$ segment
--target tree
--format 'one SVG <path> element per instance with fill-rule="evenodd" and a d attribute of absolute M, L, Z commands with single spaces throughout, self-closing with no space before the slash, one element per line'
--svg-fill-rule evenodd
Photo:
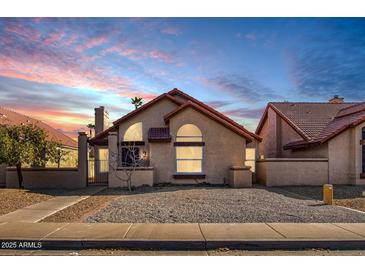
<path fill-rule="evenodd" d="M 92 137 L 92 130 L 95 129 L 95 125 L 90 123 L 87 125 L 87 128 L 89 128 L 90 138 Z"/>
<path fill-rule="evenodd" d="M 55 152 L 60 145 L 56 142 L 47 140 L 47 135 L 45 131 L 32 125 L 22 125 L 20 126 L 0 126 L 0 164 L 5 164 L 9 166 L 16 166 L 18 176 L 19 188 L 23 187 L 22 165 L 39 166 L 44 166 L 48 161 L 55 162 Z"/>
<path fill-rule="evenodd" d="M 133 97 L 135 98 L 131 98 L 131 102 L 135 107 L 135 109 L 139 108 L 143 103 L 143 99 L 139 97 Z"/>
<path fill-rule="evenodd" d="M 60 168 L 61 161 L 64 160 L 68 160 L 68 156 L 70 155 L 70 151 L 68 151 L 64 149 L 62 149 L 60 145 L 56 146 L 53 146 L 51 150 L 50 148 L 49 154 L 50 153 L 52 158 L 57 165 L 58 168 Z"/>
<path fill-rule="evenodd" d="M 109 160 L 109 167 L 113 172 L 116 178 L 127 184 L 129 191 L 132 191 L 134 187 L 132 185 L 132 177 L 135 172 L 137 167 L 146 166 L 146 161 L 143 153 L 141 158 L 139 147 L 136 146 L 134 141 L 131 141 L 121 147 L 120 156 L 120 160 L 118 160 L 118 153 L 110 155 Z M 122 168 L 118 168 L 119 163 Z M 116 159 L 115 161 L 111 161 L 111 159 Z"/>

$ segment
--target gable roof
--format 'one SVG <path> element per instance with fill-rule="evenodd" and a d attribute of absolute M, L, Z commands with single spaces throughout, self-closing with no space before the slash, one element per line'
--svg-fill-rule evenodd
<path fill-rule="evenodd" d="M 269 108 L 273 109 L 280 117 L 284 120 L 305 140 L 310 141 L 317 137 L 320 133 L 341 109 L 354 105 L 354 103 L 340 103 L 336 104 L 330 103 L 313 103 L 291 102 L 270 102 L 267 106 L 256 130 L 256 134 L 259 134 L 267 118 L 267 113 Z"/>
<path fill-rule="evenodd" d="M 241 125 L 236 122 L 223 114 L 217 111 L 213 108 L 189 95 L 176 88 L 174 88 L 174 89 L 168 92 L 168 94 L 173 95 L 177 95 L 187 99 L 188 100 L 200 106 L 210 112 L 211 112 L 220 118 L 226 121 L 233 126 L 236 127 L 258 141 L 262 141 L 262 138 L 258 135 L 248 130 Z"/>
<path fill-rule="evenodd" d="M 177 104 L 177 105 L 181 105 L 183 103 L 178 100 L 172 96 L 166 93 L 163 93 L 152 100 L 144 104 L 140 107 L 130 112 L 113 122 L 113 126 L 112 126 L 100 133 L 96 135 L 88 141 L 92 144 L 97 142 L 101 138 L 105 138 L 108 134 L 110 132 L 117 130 L 118 125 L 133 117 L 139 113 L 145 110 L 159 102 L 164 99 L 167 99 Z"/>
<path fill-rule="evenodd" d="M 165 98 L 168 99 L 177 104 L 177 110 L 188 101 L 197 105 L 200 109 L 204 109 L 204 114 L 209 114 L 211 118 L 222 120 L 224 121 L 224 124 L 229 125 L 230 128 L 235 130 L 246 137 L 249 140 L 255 139 L 261 142 L 262 138 L 261 137 L 249 131 L 231 119 L 207 105 L 176 88 L 175 88 L 167 93 L 164 93 L 143 105 L 139 108 L 125 115 L 119 119 L 113 122 L 113 126 L 102 132 L 98 134 L 89 140 L 90 143 L 97 143 L 99 139 L 104 138 L 108 135 L 108 133 L 117 130 L 118 125 L 160 101 Z M 175 96 L 180 96 L 186 100 L 180 100 Z"/>
<path fill-rule="evenodd" d="M 272 103 L 269 103 L 256 131 L 256 134 L 260 132 L 264 123 L 267 118 L 267 110 L 270 107 L 302 136 L 303 140 L 292 142 L 284 145 L 284 149 L 296 149 L 309 147 L 322 144 L 349 128 L 357 125 L 365 120 L 365 102 L 355 103 L 339 103 L 335 104 L 331 103 L 295 103 L 285 102 L 281 103 L 276 102 Z"/>
<path fill-rule="evenodd" d="M 47 134 L 47 139 L 55 141 L 66 147 L 77 148 L 77 142 L 68 136 L 67 136 L 58 130 L 41 121 L 19 113 L 5 108 L 0 106 L 0 125 L 32 125 L 39 128 L 44 130 Z"/>
<path fill-rule="evenodd" d="M 221 118 L 221 117 L 214 114 L 207 109 L 189 100 L 179 107 L 164 116 L 165 123 L 168 123 L 169 120 L 182 111 L 189 107 L 205 115 L 219 123 L 229 129 L 250 141 L 252 141 L 253 137 L 244 131 L 228 122 L 227 120 Z"/>

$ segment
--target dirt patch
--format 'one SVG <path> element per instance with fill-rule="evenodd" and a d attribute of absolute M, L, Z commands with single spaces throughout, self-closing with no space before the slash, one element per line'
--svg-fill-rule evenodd
<path fill-rule="evenodd" d="M 33 204 L 39 203 L 54 197 L 62 191 L 48 190 L 41 190 L 33 191 L 21 189 L 0 189 L 0 215 L 3 215 Z"/>
<path fill-rule="evenodd" d="M 42 220 L 41 222 L 82 222 L 86 218 L 94 214 L 98 211 L 103 208 L 116 198 L 120 196 L 120 191 L 111 189 L 106 189 L 86 199 L 81 201 L 78 203 L 56 213 Z"/>
<path fill-rule="evenodd" d="M 344 199 L 340 200 L 335 200 L 335 204 L 339 206 L 342 206 L 354 209 L 365 212 L 365 197 L 361 197 L 363 198 Z"/>

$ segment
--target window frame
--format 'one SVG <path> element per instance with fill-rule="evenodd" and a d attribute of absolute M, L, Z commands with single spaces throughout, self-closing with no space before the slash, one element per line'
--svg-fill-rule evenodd
<path fill-rule="evenodd" d="M 188 123 L 190 124 L 185 124 L 179 127 L 176 134 L 175 139 L 174 145 L 175 147 L 175 171 L 174 177 L 177 179 L 179 175 L 185 176 L 183 175 L 203 175 L 204 173 L 204 165 L 203 167 L 204 159 L 204 150 L 205 142 L 203 142 L 203 135 L 199 127 L 198 127 L 194 124 Z M 200 159 L 196 158 L 178 158 L 177 151 L 179 147 L 194 148 L 200 148 L 201 150 L 201 157 Z M 183 162 L 185 161 L 200 161 L 200 171 L 196 172 L 197 171 L 188 171 L 186 172 L 178 171 L 178 162 Z M 178 136 L 178 133 L 181 128 L 185 126 L 186 125 L 192 125 L 196 127 L 200 132 L 201 136 Z M 179 138 L 190 139 L 188 138 L 195 139 L 200 138 L 201 141 L 179 141 L 178 142 Z"/>

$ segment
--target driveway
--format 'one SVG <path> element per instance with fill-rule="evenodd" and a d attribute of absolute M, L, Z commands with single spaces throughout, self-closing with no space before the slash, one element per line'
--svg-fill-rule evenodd
<path fill-rule="evenodd" d="M 323 205 L 321 201 L 311 197 L 306 198 L 285 188 L 267 188 L 259 186 L 246 189 L 234 189 L 226 187 L 169 186 L 169 187 L 140 188 L 131 193 L 127 191 L 121 191 L 121 196 L 111 202 L 104 208 L 87 218 L 85 222 L 115 222 L 154 223 L 237 223 L 270 222 L 365 222 L 365 214 L 340 207 Z"/>

